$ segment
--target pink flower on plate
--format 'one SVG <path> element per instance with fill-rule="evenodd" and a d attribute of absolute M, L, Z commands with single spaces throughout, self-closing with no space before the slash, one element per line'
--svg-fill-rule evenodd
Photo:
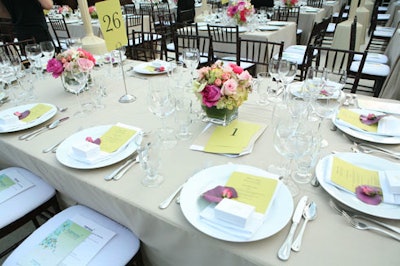
<path fill-rule="evenodd" d="M 219 88 L 217 86 L 213 85 L 206 85 L 204 89 L 200 92 L 202 96 L 202 100 L 203 104 L 207 106 L 207 107 L 211 107 L 216 105 L 218 101 L 221 97 L 221 92 Z"/>
<path fill-rule="evenodd" d="M 210 202 L 218 203 L 219 202 L 224 198 L 234 198 L 238 197 L 237 191 L 232 187 L 222 186 L 216 186 L 216 187 L 212 189 L 207 191 L 202 195 L 204 199 Z"/>
<path fill-rule="evenodd" d="M 356 197 L 365 203 L 372 205 L 377 205 L 381 203 L 383 198 L 382 197 L 382 192 L 381 188 L 367 185 L 361 185 L 356 188 Z"/>
<path fill-rule="evenodd" d="M 221 91 L 222 95 L 227 95 L 227 96 L 236 94 L 236 92 L 238 84 L 234 79 L 228 79 L 223 85 Z"/>

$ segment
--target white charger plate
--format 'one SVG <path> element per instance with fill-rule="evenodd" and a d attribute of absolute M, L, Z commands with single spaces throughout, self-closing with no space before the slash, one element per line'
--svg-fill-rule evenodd
<path fill-rule="evenodd" d="M 375 206 L 367 204 L 359 200 L 354 194 L 338 188 L 327 181 L 330 175 L 329 162 L 333 156 L 335 156 L 355 165 L 368 169 L 375 170 L 400 170 L 400 165 L 384 159 L 370 155 L 361 153 L 339 153 L 335 154 L 329 155 L 319 161 L 316 167 L 316 175 L 321 185 L 329 194 L 340 202 L 358 211 L 371 215 L 384 218 L 395 219 L 400 219 L 400 206 L 391 204 L 383 203 Z"/>
<path fill-rule="evenodd" d="M 333 124 L 339 129 L 345 133 L 356 138 L 376 143 L 387 144 L 400 144 L 400 137 L 394 136 L 389 136 L 369 133 L 354 129 L 346 126 L 337 121 L 337 119 L 335 115 L 332 119 Z M 366 115 L 370 113 L 375 113 L 373 114 L 379 115 L 384 114 L 377 111 L 368 110 L 364 109 L 351 109 L 357 111 L 361 114 L 365 114 Z"/>
<path fill-rule="evenodd" d="M 90 164 L 74 159 L 71 155 L 72 153 L 72 147 L 74 144 L 86 139 L 86 137 L 91 137 L 95 139 L 99 137 L 105 133 L 112 125 L 102 125 L 82 130 L 72 135 L 66 139 L 61 143 L 57 149 L 56 153 L 56 157 L 59 162 L 64 165 L 72 168 L 79 169 L 94 169 L 104 167 L 118 162 L 126 158 L 130 155 L 137 149 L 137 145 L 135 141 L 130 141 L 128 145 L 118 152 L 113 156 L 109 158 L 96 163 Z M 134 128 L 137 132 L 136 134 L 141 130 L 138 128 Z"/>
<path fill-rule="evenodd" d="M 287 22 L 277 21 L 271 21 L 267 22 L 268 25 L 275 26 L 286 26 L 287 24 Z"/>
<path fill-rule="evenodd" d="M 157 72 L 159 71 L 150 71 L 147 69 L 145 68 L 148 66 L 153 66 L 154 68 L 154 63 L 152 62 L 145 62 L 147 63 L 143 63 L 136 66 L 134 66 L 133 71 L 134 71 L 141 74 L 154 75 L 164 74 L 168 72 L 167 71 L 166 69 L 163 71 Z M 161 66 L 167 67 L 166 66 L 168 63 L 164 61 L 160 61 Z"/>
<path fill-rule="evenodd" d="M 23 123 L 16 125 L 10 126 L 6 128 L 0 128 L 0 133 L 5 133 L 14 132 L 31 128 L 49 120 L 57 113 L 57 109 L 54 105 L 46 103 L 41 103 L 42 104 L 50 106 L 51 108 L 50 110 L 38 118 L 32 121 L 27 123 Z M 32 103 L 34 104 L 28 104 L 14 107 L 4 110 L 0 112 L 0 117 L 7 115 L 11 115 L 15 112 L 23 112 L 32 108 L 38 104 L 40 103 Z"/>
<path fill-rule="evenodd" d="M 258 30 L 259 29 L 261 31 L 275 31 L 280 29 L 280 27 L 278 26 L 270 26 L 266 25 L 268 26 L 259 26 Z"/>
<path fill-rule="evenodd" d="M 234 242 L 250 242 L 255 241 L 269 237 L 280 231 L 289 221 L 293 212 L 293 199 L 289 190 L 284 184 L 281 184 L 273 203 L 262 226 L 258 230 L 252 238 L 248 239 L 241 239 L 223 232 L 221 232 L 201 221 L 200 212 L 210 203 L 201 198 L 201 194 L 206 191 L 213 188 L 218 185 L 225 185 L 231 173 L 240 167 L 240 170 L 249 173 L 260 176 L 274 176 L 264 170 L 251 166 L 245 165 L 225 164 L 204 169 L 196 174 L 187 181 L 181 192 L 180 201 L 180 205 L 183 213 L 187 220 L 198 230 L 212 237 L 222 240 Z"/>

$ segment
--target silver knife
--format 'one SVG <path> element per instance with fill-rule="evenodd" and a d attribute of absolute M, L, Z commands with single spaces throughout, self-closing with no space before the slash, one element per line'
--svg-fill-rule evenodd
<path fill-rule="evenodd" d="M 292 218 L 292 225 L 291 227 L 288 235 L 278 252 L 278 255 L 279 259 L 286 261 L 289 257 L 290 255 L 293 238 L 294 235 L 297 227 L 302 217 L 303 210 L 305 207 L 307 203 L 308 198 L 307 196 L 303 196 L 299 201 L 296 208 Z"/>

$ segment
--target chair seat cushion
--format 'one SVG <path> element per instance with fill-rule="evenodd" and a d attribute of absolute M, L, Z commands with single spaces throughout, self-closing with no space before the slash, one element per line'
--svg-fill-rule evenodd
<path fill-rule="evenodd" d="M 171 51 L 175 51 L 175 44 L 173 43 L 169 43 L 166 45 L 167 49 L 167 50 Z"/>
<path fill-rule="evenodd" d="M 298 35 L 302 34 L 303 30 L 301 29 L 297 29 L 296 34 Z"/>
<path fill-rule="evenodd" d="M 283 52 L 282 55 L 282 59 L 292 62 L 294 62 L 300 65 L 304 62 L 303 61 L 304 56 L 302 54 L 287 52 Z"/>
<path fill-rule="evenodd" d="M 388 9 L 388 7 L 386 6 L 379 6 L 378 9 L 379 12 L 386 12 Z"/>
<path fill-rule="evenodd" d="M 10 167 L 0 171 L 0 175 L 4 174 L 11 177 L 23 178 L 33 185 L 27 189 L 4 201 L 0 203 L 0 229 L 22 217 L 31 211 L 35 209 L 50 199 L 56 194 L 55 189 L 48 184 L 44 181 L 38 176 L 27 170 L 19 167 Z M 3 192 L 6 190 L 2 190 L 1 194 Z"/>
<path fill-rule="evenodd" d="M 306 52 L 307 46 L 305 45 L 292 45 L 288 47 L 283 51 L 285 52 L 299 54 L 303 56 L 304 56 L 305 52 Z M 316 56 L 318 52 L 317 50 L 314 50 L 313 55 Z"/>
<path fill-rule="evenodd" d="M 362 74 L 372 75 L 377 76 L 385 77 L 389 75 L 390 71 L 390 67 L 388 65 L 376 63 L 366 62 L 362 70 Z M 350 69 L 351 71 L 356 72 L 357 72 L 360 65 L 360 61 L 353 61 L 351 64 Z"/>
<path fill-rule="evenodd" d="M 67 220 L 79 216 L 83 217 L 115 233 L 115 234 L 107 243 L 96 255 L 89 263 L 88 265 L 126 265 L 139 250 L 140 244 L 139 240 L 130 230 L 105 216 L 87 207 L 81 205 L 77 205 L 68 208 L 56 215 L 31 234 L 21 245 L 12 252 L 3 265 L 17 265 L 18 261 L 27 256 L 31 251 L 37 247 L 39 243 L 52 233 L 62 224 Z M 81 245 L 82 248 L 88 248 Z"/>
<path fill-rule="evenodd" d="M 378 14 L 377 16 L 377 20 L 389 20 L 390 16 L 390 14 Z"/>
<path fill-rule="evenodd" d="M 248 62 L 245 61 L 249 61 L 251 60 L 247 59 L 242 58 L 240 59 L 244 61 L 240 61 L 240 67 L 244 69 L 247 69 L 254 66 L 256 64 Z M 236 58 L 234 57 L 222 57 L 220 61 L 225 62 L 223 63 L 228 62 L 233 63 L 231 62 L 236 62 Z"/>
<path fill-rule="evenodd" d="M 368 52 L 366 59 L 366 62 L 377 63 L 383 64 L 387 64 L 388 62 L 389 61 L 387 56 L 383 54 L 375 53 Z M 362 56 L 358 54 L 353 57 L 354 61 L 361 61 L 362 57 Z"/>
<path fill-rule="evenodd" d="M 336 27 L 337 24 L 335 23 L 329 23 L 327 28 L 326 31 L 328 33 L 333 33 L 335 31 Z"/>

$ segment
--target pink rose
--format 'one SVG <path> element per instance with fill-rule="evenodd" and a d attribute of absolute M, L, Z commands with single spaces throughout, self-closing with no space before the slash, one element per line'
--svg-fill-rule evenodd
<path fill-rule="evenodd" d="M 48 61 L 46 69 L 48 73 L 49 72 L 53 74 L 51 75 L 55 78 L 58 78 L 62 73 L 64 69 L 62 63 L 54 58 Z"/>
<path fill-rule="evenodd" d="M 238 85 L 236 81 L 232 79 L 229 79 L 224 83 L 222 87 L 221 92 L 223 95 L 227 95 L 227 96 L 236 94 L 236 90 Z"/>
<path fill-rule="evenodd" d="M 95 6 L 92 6 L 88 7 L 89 14 L 90 13 L 91 13 L 95 11 L 96 11 L 96 10 Z"/>
<path fill-rule="evenodd" d="M 86 72 L 90 70 L 94 67 L 94 63 L 90 60 L 85 58 L 79 58 L 76 60 L 79 67 L 80 71 Z"/>
<path fill-rule="evenodd" d="M 202 96 L 202 100 L 203 104 L 207 106 L 207 107 L 211 107 L 216 105 L 218 101 L 221 97 L 221 92 L 219 88 L 217 86 L 213 85 L 206 85 L 204 89 L 200 92 Z"/>
<path fill-rule="evenodd" d="M 242 67 L 235 65 L 237 64 L 231 63 L 229 65 L 232 69 L 234 73 L 239 74 L 241 74 L 243 72 L 243 68 L 240 68 Z"/>
<path fill-rule="evenodd" d="M 69 62 L 65 62 L 63 65 L 64 69 L 67 71 L 72 71 L 74 66 L 74 63 Z"/>
<path fill-rule="evenodd" d="M 248 71 L 243 71 L 243 72 L 238 75 L 240 76 L 238 76 L 240 80 L 246 80 L 251 81 L 252 77 Z"/>
<path fill-rule="evenodd" d="M 216 78 L 214 82 L 214 86 L 215 85 L 219 87 L 222 85 L 222 80 L 218 78 Z"/>

